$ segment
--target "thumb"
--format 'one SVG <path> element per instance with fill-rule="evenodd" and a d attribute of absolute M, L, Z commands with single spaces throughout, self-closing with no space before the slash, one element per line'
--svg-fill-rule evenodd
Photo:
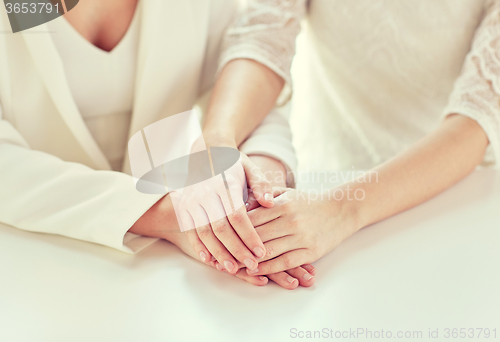
<path fill-rule="evenodd" d="M 271 184 L 267 179 L 262 170 L 255 165 L 247 156 L 242 154 L 242 164 L 244 168 L 245 173 L 248 185 L 258 203 L 262 206 L 269 208 L 274 206 L 274 197 L 272 193 L 273 191 Z"/>

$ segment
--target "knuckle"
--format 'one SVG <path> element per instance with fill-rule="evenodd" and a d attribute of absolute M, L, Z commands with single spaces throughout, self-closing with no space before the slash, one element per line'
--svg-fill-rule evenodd
<path fill-rule="evenodd" d="M 306 258 L 305 263 L 311 263 L 317 260 L 320 256 L 319 252 L 317 248 L 313 248 L 315 249 L 309 249 Z"/>
<path fill-rule="evenodd" d="M 245 256 L 246 252 L 247 251 L 241 248 L 234 248 L 231 252 L 236 258 L 237 259 L 243 259 Z M 238 258 L 239 257 L 241 258 Z"/>
<path fill-rule="evenodd" d="M 293 268 L 295 266 L 294 263 L 293 259 L 289 256 L 284 256 L 283 259 L 283 264 L 287 270 Z"/>
<path fill-rule="evenodd" d="M 299 223 L 299 219 L 298 219 L 297 215 L 296 215 L 292 213 L 289 218 L 289 225 L 294 228 L 298 227 Z"/>
<path fill-rule="evenodd" d="M 212 223 L 212 228 L 214 233 L 217 235 L 223 234 L 227 230 L 227 226 L 226 226 L 225 222 L 221 221 L 217 221 L 217 222 Z"/>
<path fill-rule="evenodd" d="M 228 257 L 226 251 L 219 247 L 214 247 L 212 251 L 211 249 L 211 252 L 214 258 L 222 264 L 221 260 L 222 261 L 228 259 Z"/>
<path fill-rule="evenodd" d="M 240 211 L 235 211 L 228 216 L 228 217 L 230 221 L 231 222 L 235 224 L 241 224 L 244 220 L 244 214 Z"/>
<path fill-rule="evenodd" d="M 266 257 L 271 256 L 273 256 L 274 252 L 274 248 L 273 247 L 268 245 L 269 246 L 265 246 L 266 251 L 266 255 L 265 255 Z"/>
<path fill-rule="evenodd" d="M 208 226 L 205 226 L 197 228 L 197 232 L 200 239 L 208 238 L 211 234 L 210 229 Z"/>

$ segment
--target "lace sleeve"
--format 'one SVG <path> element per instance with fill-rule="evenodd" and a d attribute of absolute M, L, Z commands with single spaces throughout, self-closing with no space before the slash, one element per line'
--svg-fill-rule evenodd
<path fill-rule="evenodd" d="M 239 58 L 252 59 L 268 67 L 282 77 L 286 83 L 277 102 L 278 106 L 285 103 L 290 99 L 292 93 L 290 69 L 295 50 L 295 40 L 300 30 L 300 22 L 304 15 L 306 7 L 305 0 L 247 0 L 238 16 L 226 33 L 219 67 L 219 71 L 231 60 Z"/>
<path fill-rule="evenodd" d="M 447 107 L 443 114 L 447 115 L 455 113 L 467 116 L 477 121 L 487 134 L 490 143 L 483 164 L 484 166 L 495 164 L 496 168 L 500 167 L 500 0 L 488 0 L 485 15 L 476 32 L 471 51 L 467 55 L 461 75 L 456 82 Z"/>

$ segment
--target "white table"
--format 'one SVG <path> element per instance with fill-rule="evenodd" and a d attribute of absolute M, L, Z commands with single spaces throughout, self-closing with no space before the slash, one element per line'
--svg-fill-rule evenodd
<path fill-rule="evenodd" d="M 490 336 L 489 341 L 500 340 L 500 171 L 477 171 L 453 188 L 425 204 L 361 231 L 316 263 L 317 281 L 314 287 L 287 291 L 273 284 L 258 288 L 209 268 L 185 256 L 169 243 L 161 241 L 137 255 L 130 255 L 105 247 L 58 236 L 31 233 L 0 225 L 0 341 L 86 341 L 288 341 L 300 340 L 298 333 L 332 328 L 333 334 L 360 328 L 371 330 L 373 339 L 363 335 L 344 339 L 354 341 L 386 340 L 380 337 L 381 330 L 392 332 L 393 339 L 399 331 L 411 335 L 415 331 L 422 331 L 422 338 L 409 338 L 401 340 L 428 340 L 429 329 L 438 330 L 439 338 L 432 341 L 479 340 L 483 339 L 445 338 L 446 328 L 496 328 L 496 339 Z"/>

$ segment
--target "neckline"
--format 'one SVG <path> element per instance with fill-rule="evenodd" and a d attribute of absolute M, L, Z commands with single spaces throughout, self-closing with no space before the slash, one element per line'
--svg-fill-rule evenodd
<path fill-rule="evenodd" d="M 127 42 L 135 29 L 135 26 L 139 16 L 138 12 L 140 11 L 140 0 L 136 7 L 132 20 L 129 25 L 124 35 L 120 40 L 113 48 L 113 49 L 109 51 L 103 50 L 105 49 L 100 48 L 92 43 L 80 34 L 70 22 L 68 22 L 62 15 L 62 20 L 67 27 L 68 25 L 71 32 L 79 38 L 76 39 L 82 40 L 85 44 L 90 46 L 94 50 L 100 53 L 108 56 L 113 55 L 116 51 L 120 50 L 123 45 Z"/>

